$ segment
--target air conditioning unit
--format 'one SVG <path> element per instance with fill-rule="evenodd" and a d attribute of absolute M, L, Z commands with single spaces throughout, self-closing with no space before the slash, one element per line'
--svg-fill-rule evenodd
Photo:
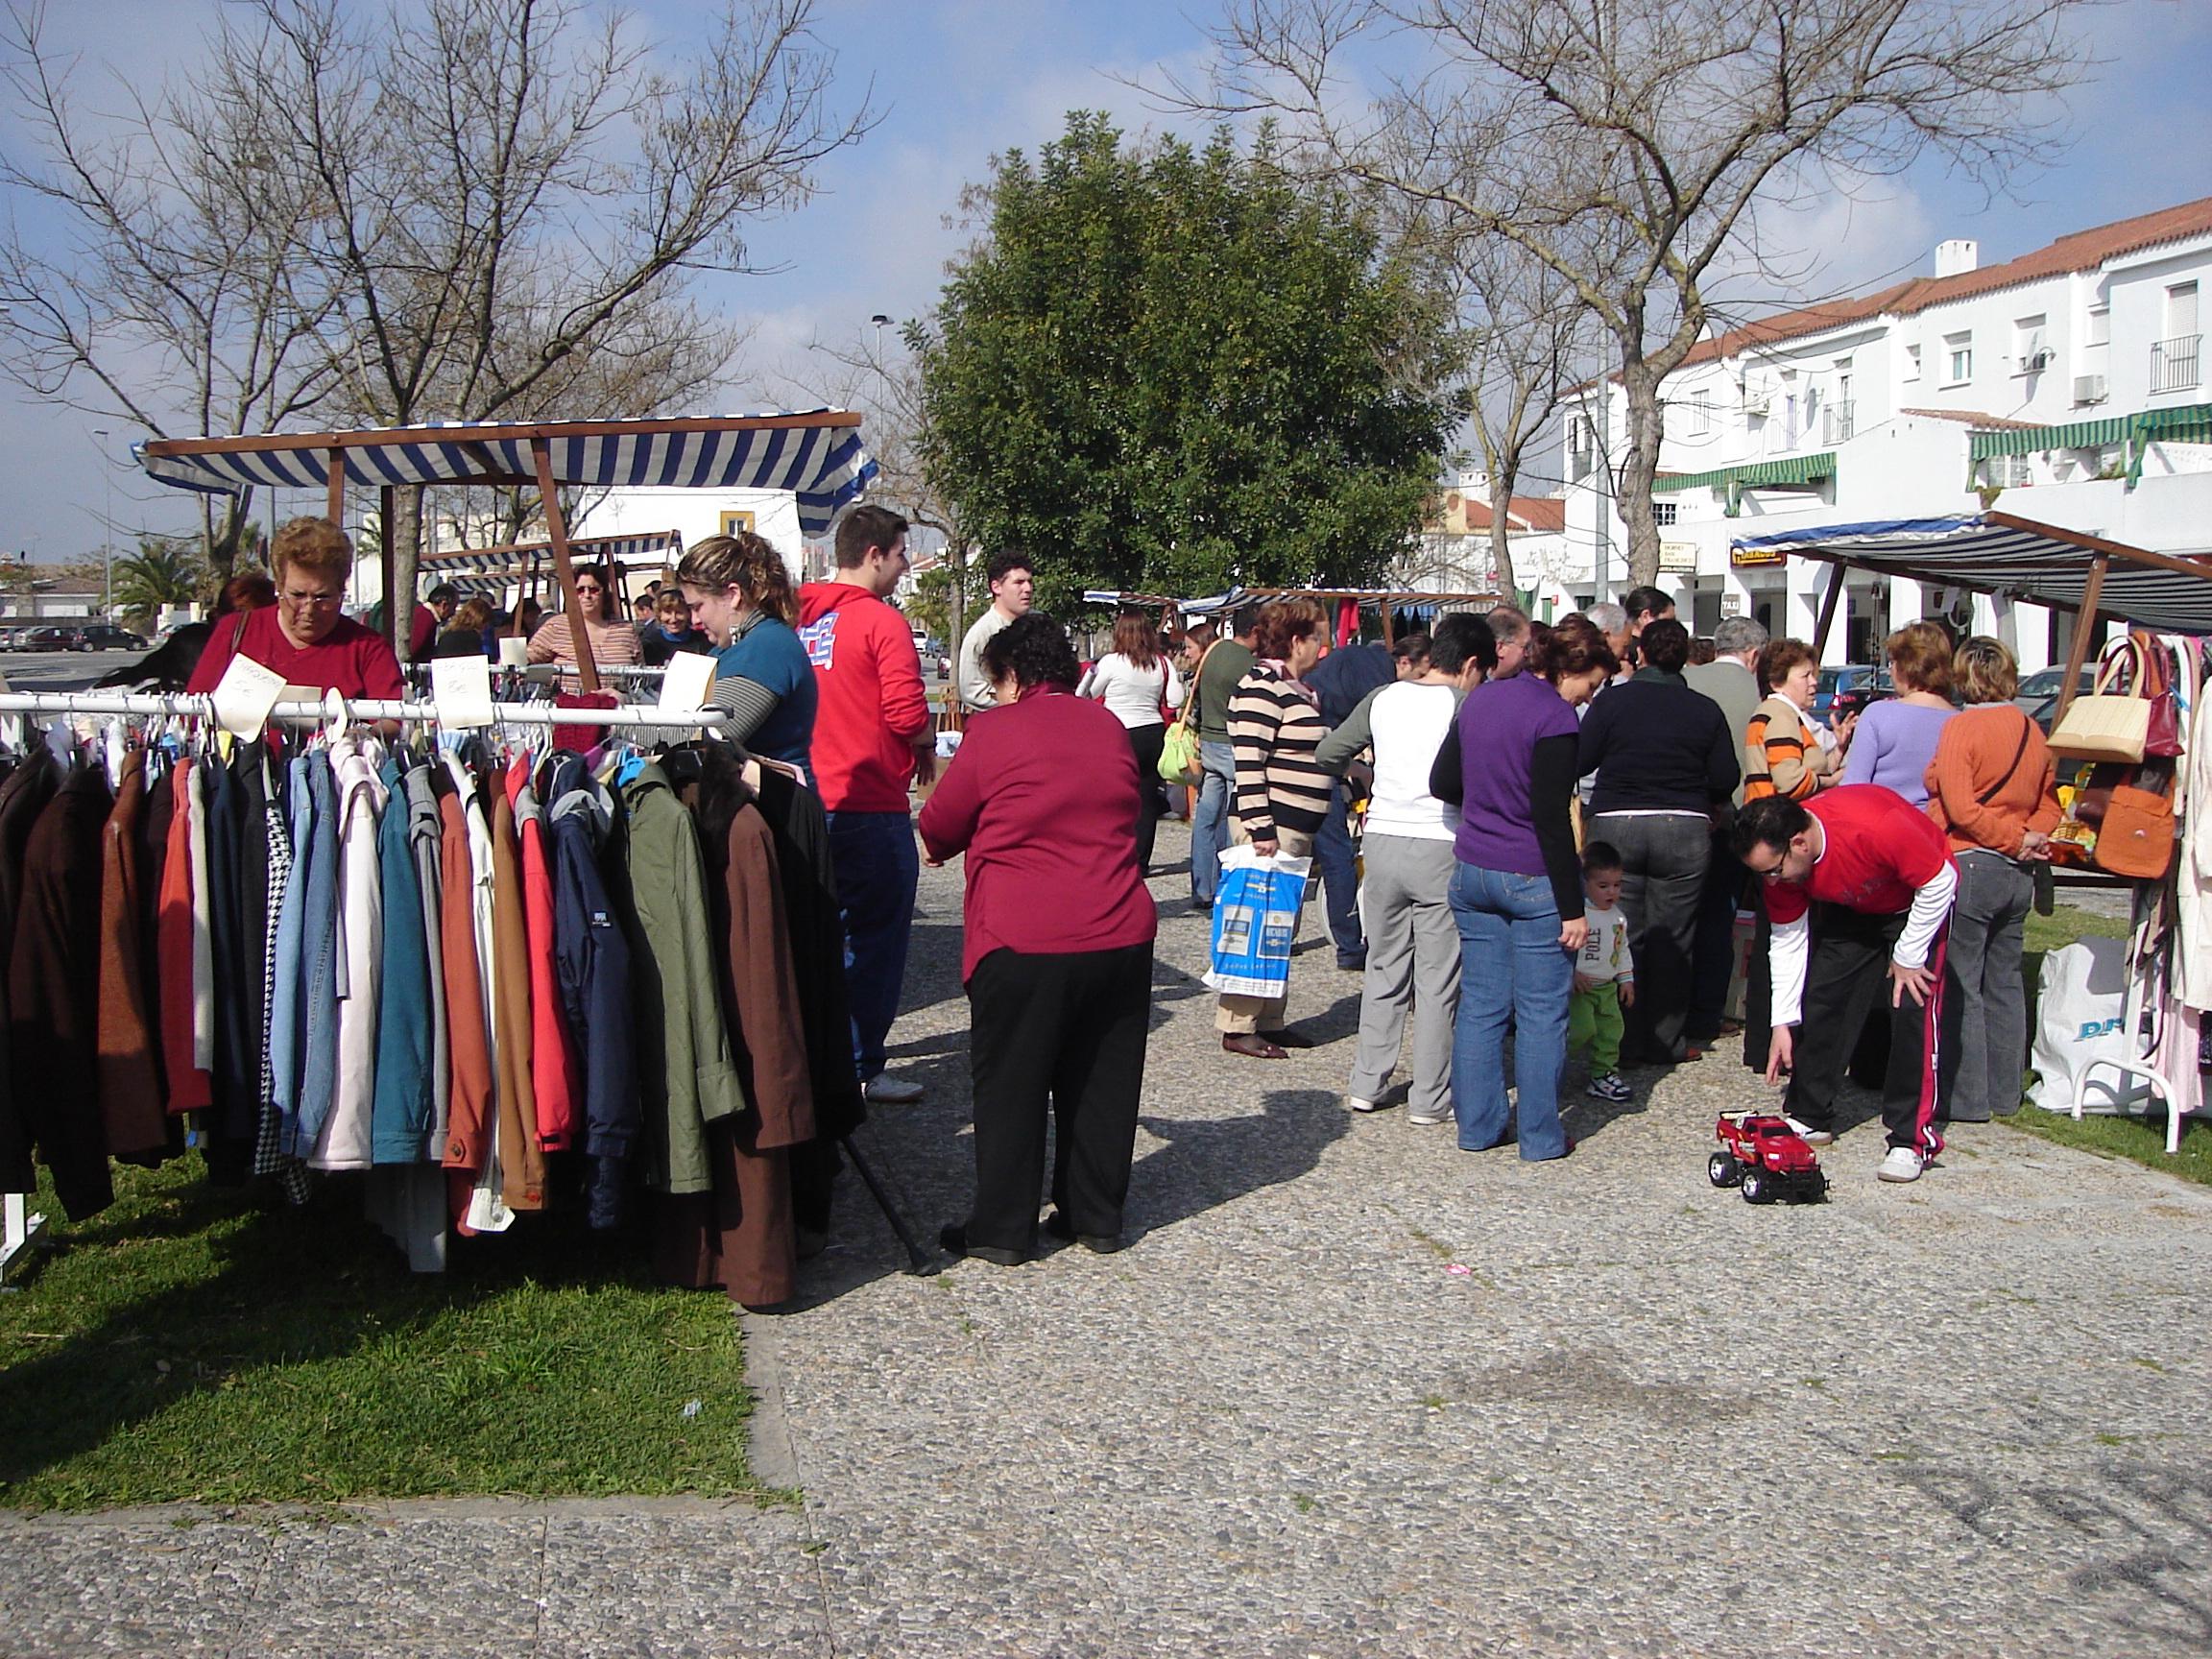
<path fill-rule="evenodd" d="M 1765 417 L 1769 413 L 1770 395 L 1763 391 L 1758 392 L 1746 392 L 1743 410 L 1746 416 Z"/>
<path fill-rule="evenodd" d="M 2103 374 L 2083 374 L 2076 376 L 2073 382 L 2073 400 L 2076 405 L 2099 404 L 2106 400 L 2108 396 L 2106 376 Z"/>

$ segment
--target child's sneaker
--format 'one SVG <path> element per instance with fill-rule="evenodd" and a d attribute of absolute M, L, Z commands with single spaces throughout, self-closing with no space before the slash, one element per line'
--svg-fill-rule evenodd
<path fill-rule="evenodd" d="M 1927 1161 L 1915 1150 L 1910 1147 L 1890 1147 L 1876 1172 L 1879 1180 L 1890 1183 L 1910 1183 L 1919 1180 Z"/>
<path fill-rule="evenodd" d="M 1591 1077 L 1585 1092 L 1589 1097 L 1613 1103 L 1625 1103 L 1634 1099 L 1632 1087 L 1616 1072 L 1607 1072 Z"/>

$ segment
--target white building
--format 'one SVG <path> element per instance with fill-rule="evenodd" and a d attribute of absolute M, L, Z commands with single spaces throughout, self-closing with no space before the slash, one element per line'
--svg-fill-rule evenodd
<path fill-rule="evenodd" d="M 2212 412 L 2203 378 L 2199 293 L 2212 289 L 2212 198 L 2073 234 L 2009 262 L 1983 267 L 1973 241 L 1940 244 L 1934 273 L 1867 296 L 1786 312 L 1702 342 L 1664 385 L 1665 434 L 1654 497 L 1662 536 L 1661 585 L 1675 591 L 1684 619 L 1708 634 L 1723 614 L 1753 613 L 1774 634 L 1812 638 L 1829 566 L 1805 560 L 1760 565 L 1731 562 L 1731 539 L 1808 528 L 1974 513 L 2003 496 L 2007 513 L 2172 555 L 2212 551 Z M 1566 418 L 1567 542 L 1577 604 L 1624 587 L 1626 535 L 1608 492 L 1625 439 L 1625 397 L 1614 379 L 1590 386 Z M 2027 670 L 2063 660 L 2070 619 L 2032 607 L 1934 591 L 1903 580 L 1854 572 L 1825 652 L 1830 661 L 1870 661 L 1888 627 L 1940 613 L 1975 630 L 2009 635 Z"/>

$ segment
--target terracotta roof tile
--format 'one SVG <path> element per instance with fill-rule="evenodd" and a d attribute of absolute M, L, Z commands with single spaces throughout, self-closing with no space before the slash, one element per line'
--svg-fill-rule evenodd
<path fill-rule="evenodd" d="M 1961 422 L 1979 429 L 1991 430 L 2031 430 L 2050 423 L 1997 416 L 1979 411 L 1922 408 L 1900 408 L 1899 414 Z"/>
<path fill-rule="evenodd" d="M 2006 262 L 1944 277 L 1911 278 L 1866 296 L 1825 302 L 1764 318 L 1699 344 L 1686 356 L 1684 367 L 1741 354 L 1748 349 L 1840 327 L 1885 314 L 1913 316 L 1936 304 L 1976 297 L 2045 277 L 2096 269 L 2108 261 L 2162 244 L 2212 233 L 2212 196 L 2063 236 L 2043 248 Z"/>

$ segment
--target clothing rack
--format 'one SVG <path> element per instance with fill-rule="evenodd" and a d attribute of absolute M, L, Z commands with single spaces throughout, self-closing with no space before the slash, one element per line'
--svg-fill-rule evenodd
<path fill-rule="evenodd" d="M 26 1252 L 45 1222 L 43 1214 L 29 1214 L 27 1194 L 10 1192 L 0 1196 L 0 1216 L 4 1216 L 4 1224 L 0 1224 L 0 1281 L 4 1282 L 10 1265 Z M 13 1288 L 1 1282 L 0 1288 Z"/>
<path fill-rule="evenodd" d="M 165 715 L 214 719 L 212 696 L 205 694 L 88 692 L 0 692 L 0 714 Z M 720 709 L 704 709 L 677 715 L 649 706 L 633 704 L 598 709 L 560 708 L 550 703 L 495 704 L 493 725 L 526 725 L 718 729 L 728 718 Z M 280 701 L 270 709 L 269 719 L 289 724 L 319 725 L 340 714 L 349 719 L 439 722 L 439 706 L 432 701 L 336 698 L 333 705 L 316 702 Z"/>

